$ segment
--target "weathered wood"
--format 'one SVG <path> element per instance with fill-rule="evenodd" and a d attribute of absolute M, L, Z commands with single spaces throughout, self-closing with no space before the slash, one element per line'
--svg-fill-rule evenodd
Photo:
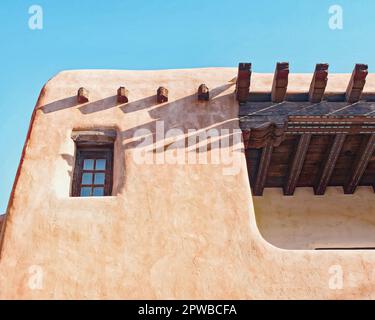
<path fill-rule="evenodd" d="M 289 67 L 289 63 L 285 62 L 281 63 L 277 63 L 273 81 L 272 90 L 271 96 L 272 102 L 277 103 L 284 101 L 286 95 L 288 83 Z"/>
<path fill-rule="evenodd" d="M 356 160 L 350 173 L 350 176 L 347 183 L 345 184 L 344 189 L 345 194 L 353 194 L 358 186 L 361 179 L 372 156 L 375 150 L 375 133 L 373 133 L 363 142 L 360 150 L 358 153 Z"/>
<path fill-rule="evenodd" d="M 340 153 L 345 141 L 347 134 L 337 134 L 335 137 L 328 156 L 324 164 L 323 168 L 319 177 L 317 185 L 314 188 L 315 195 L 324 195 L 329 182 L 338 159 Z"/>
<path fill-rule="evenodd" d="M 342 186 L 347 193 L 352 193 L 358 185 L 368 186 L 375 185 L 374 177 L 375 167 L 375 154 L 370 160 L 366 159 L 370 145 L 362 148 L 362 142 L 375 133 L 375 93 L 362 93 L 368 71 L 367 65 L 356 65 L 347 92 L 325 92 L 327 86 L 328 70 L 328 64 L 318 64 L 315 69 L 309 92 L 287 92 L 289 67 L 287 63 L 277 65 L 273 83 L 272 92 L 250 92 L 244 102 L 240 104 L 239 113 L 240 128 L 243 129 L 245 149 L 261 150 L 270 144 L 273 148 L 271 162 L 268 166 L 266 177 L 264 173 L 264 159 L 261 167 L 257 161 L 256 168 L 249 164 L 252 173 L 252 183 L 254 194 L 258 195 L 262 194 L 264 186 L 271 187 L 283 188 L 286 194 L 292 194 L 297 186 L 314 188 L 315 195 L 323 195 L 328 186 Z M 300 144 L 298 152 L 305 157 L 303 163 L 301 155 L 292 160 L 292 158 L 299 144 L 300 135 L 311 135 L 311 140 L 304 150 Z M 263 156 L 267 154 L 264 150 Z"/>
<path fill-rule="evenodd" d="M 318 103 L 322 101 L 327 84 L 328 80 L 328 64 L 317 64 L 315 70 L 312 81 L 310 86 L 309 95 L 309 101 L 312 103 Z"/>
<path fill-rule="evenodd" d="M 262 149 L 256 149 L 250 148 L 245 150 L 245 152 L 249 178 L 251 186 L 255 185 L 260 159 L 261 157 Z"/>
<path fill-rule="evenodd" d="M 117 102 L 120 103 L 127 103 L 129 101 L 128 98 L 128 90 L 124 87 L 120 87 L 117 91 Z"/>
<path fill-rule="evenodd" d="M 160 103 L 168 102 L 168 89 L 167 89 L 164 87 L 159 87 L 157 91 L 157 102 Z"/>
<path fill-rule="evenodd" d="M 256 196 L 262 196 L 266 181 L 268 169 L 271 161 L 272 151 L 273 153 L 273 147 L 271 143 L 268 143 L 262 150 L 261 158 L 260 161 L 257 175 L 255 184 L 253 188 L 253 195 Z"/>
<path fill-rule="evenodd" d="M 89 145 L 101 146 L 106 145 L 112 145 L 116 139 L 117 135 L 116 130 L 112 129 L 97 129 L 95 130 L 73 130 L 71 136 L 72 139 L 78 146 Z"/>
<path fill-rule="evenodd" d="M 279 124 L 268 122 L 260 125 L 247 131 L 252 133 L 247 137 L 247 147 L 256 148 L 262 148 L 269 143 L 276 147 L 280 145 L 285 137 L 286 123 L 281 123 Z"/>
<path fill-rule="evenodd" d="M 346 91 L 346 101 L 350 103 L 354 103 L 360 101 L 361 97 L 368 73 L 368 66 L 364 64 L 356 64 Z"/>
<path fill-rule="evenodd" d="M 301 172 L 306 155 L 310 142 L 312 134 L 303 134 L 300 138 L 298 144 L 290 169 L 288 178 L 284 187 L 284 195 L 293 195 Z"/>
<path fill-rule="evenodd" d="M 209 91 L 208 87 L 204 84 L 201 84 L 198 89 L 198 100 L 201 101 L 209 101 Z"/>
<path fill-rule="evenodd" d="M 239 63 L 238 69 L 238 73 L 236 85 L 236 98 L 239 103 L 243 103 L 247 102 L 249 96 L 251 79 L 251 63 Z"/>
<path fill-rule="evenodd" d="M 77 101 L 79 104 L 86 103 L 89 101 L 89 91 L 86 89 L 82 87 L 78 89 L 77 96 Z"/>
<path fill-rule="evenodd" d="M 242 130 L 242 136 L 245 149 L 248 149 L 249 147 L 249 141 L 251 133 L 251 130 Z"/>
<path fill-rule="evenodd" d="M 286 132 L 296 134 L 310 133 L 319 134 L 335 134 L 339 133 L 356 134 L 367 134 L 371 133 L 375 131 L 375 118 L 371 118 L 363 116 L 352 116 L 346 118 L 340 117 L 328 116 L 322 117 L 305 117 L 289 119 L 287 127 Z"/>

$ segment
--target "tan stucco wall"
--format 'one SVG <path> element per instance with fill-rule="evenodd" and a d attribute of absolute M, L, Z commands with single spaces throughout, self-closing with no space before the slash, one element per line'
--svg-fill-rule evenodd
<path fill-rule="evenodd" d="M 38 102 L 37 109 L 14 192 L 8 209 L 0 262 L 0 298 L 112 298 L 117 299 L 160 298 L 225 298 L 243 299 L 268 298 L 375 298 L 374 287 L 375 252 L 339 252 L 291 251 L 278 249 L 264 240 L 258 230 L 247 176 L 246 163 L 241 143 L 227 148 L 231 154 L 240 152 L 240 172 L 235 175 L 223 175 L 224 164 L 198 165 L 137 165 L 133 158 L 134 150 L 133 135 L 137 127 L 154 129 L 155 121 L 164 119 L 166 128 L 203 129 L 214 127 L 231 129 L 238 128 L 238 106 L 233 96 L 236 69 L 219 69 L 144 71 L 74 71 L 62 72 L 47 83 Z M 70 137 L 73 128 L 115 127 L 119 136 L 115 146 L 115 173 L 114 196 L 106 198 L 69 198 L 70 180 L 74 162 L 74 144 Z M 344 274 L 344 287 L 340 290 L 329 289 L 330 267 L 340 265 Z M 211 102 L 203 104 L 197 103 L 195 93 L 200 83 L 206 83 L 211 90 Z M 116 105 L 114 96 L 119 85 L 128 86 L 131 102 L 123 106 Z M 81 85 L 90 90 L 90 103 L 78 107 L 74 102 L 77 90 Z M 161 84 L 170 90 L 170 102 L 159 105 L 155 103 L 155 91 Z M 291 77 L 291 85 L 297 90 L 307 90 L 312 75 Z M 264 91 L 273 75 L 253 75 L 253 87 L 257 91 Z M 336 76 L 334 86 L 345 87 L 350 75 Z M 375 196 L 369 193 L 361 198 L 353 197 L 353 208 L 368 198 Z M 41 282 L 34 283 L 36 273 L 43 276 Z M 375 86 L 373 74 L 367 86 Z"/>
<path fill-rule="evenodd" d="M 354 248 L 375 247 L 375 205 L 373 199 L 375 195 L 372 187 L 360 187 L 354 195 L 344 195 L 342 188 L 329 187 L 324 196 L 314 196 L 311 188 L 297 188 L 294 197 L 284 197 L 281 189 L 266 189 L 262 197 L 253 197 L 254 205 L 257 223 L 263 237 L 275 246 L 286 249 L 344 248 Z"/>

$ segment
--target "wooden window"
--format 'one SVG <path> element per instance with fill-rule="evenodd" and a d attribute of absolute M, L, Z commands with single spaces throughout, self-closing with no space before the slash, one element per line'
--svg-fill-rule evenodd
<path fill-rule="evenodd" d="M 113 146 L 98 146 L 94 147 L 77 145 L 76 160 L 72 189 L 72 197 L 92 197 L 111 196 L 112 191 L 113 171 Z"/>

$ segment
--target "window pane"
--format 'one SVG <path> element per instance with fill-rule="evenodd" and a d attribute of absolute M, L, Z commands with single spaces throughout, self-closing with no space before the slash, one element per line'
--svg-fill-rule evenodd
<path fill-rule="evenodd" d="M 95 174 L 94 183 L 96 185 L 104 185 L 105 179 L 105 174 L 103 173 L 97 173 Z"/>
<path fill-rule="evenodd" d="M 96 168 L 94 169 L 99 170 L 105 170 L 106 168 L 106 159 L 97 159 L 96 162 Z"/>
<path fill-rule="evenodd" d="M 113 172 L 112 168 L 113 158 L 113 146 L 104 145 L 103 147 L 99 144 L 94 146 L 94 140 L 92 146 L 82 146 L 78 145 L 76 155 L 77 153 L 73 175 L 74 175 L 71 195 L 74 197 L 99 197 L 110 196 L 112 192 L 112 184 Z"/>
<path fill-rule="evenodd" d="M 86 170 L 93 170 L 94 168 L 94 160 L 92 159 L 85 159 L 84 162 L 83 169 Z"/>
<path fill-rule="evenodd" d="M 104 188 L 102 187 L 95 187 L 93 192 L 93 196 L 104 196 Z"/>
<path fill-rule="evenodd" d="M 92 184 L 92 182 L 93 174 L 91 173 L 84 173 L 82 176 L 82 183 L 83 185 L 87 185 L 88 183 L 88 185 Z"/>
<path fill-rule="evenodd" d="M 91 196 L 91 194 L 92 188 L 90 187 L 82 187 L 81 190 L 81 197 L 86 197 Z"/>

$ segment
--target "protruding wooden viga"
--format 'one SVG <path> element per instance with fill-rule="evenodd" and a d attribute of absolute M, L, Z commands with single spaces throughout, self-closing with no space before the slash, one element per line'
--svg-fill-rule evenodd
<path fill-rule="evenodd" d="M 247 102 L 249 95 L 250 90 L 251 74 L 252 73 L 251 68 L 251 63 L 239 63 L 238 69 L 238 73 L 236 85 L 236 98 L 239 103 L 243 103 Z"/>
<path fill-rule="evenodd" d="M 89 101 L 89 91 L 83 87 L 80 87 L 77 94 L 77 102 L 81 104 Z"/>
<path fill-rule="evenodd" d="M 287 62 L 280 62 L 282 63 L 277 63 L 273 81 L 272 92 L 271 96 L 272 102 L 278 103 L 284 101 L 286 95 L 288 83 L 289 67 L 289 63 Z"/>
<path fill-rule="evenodd" d="M 117 102 L 120 103 L 127 103 L 128 101 L 128 90 L 124 87 L 120 87 L 117 92 Z"/>
<path fill-rule="evenodd" d="M 168 101 L 168 89 L 167 89 L 164 87 L 159 87 L 157 91 L 157 102 L 159 103 L 163 103 Z"/>
<path fill-rule="evenodd" d="M 312 103 L 318 103 L 322 101 L 324 94 L 328 81 L 328 69 L 329 65 L 327 64 L 317 64 L 315 70 L 312 81 L 310 86 L 309 95 L 309 101 Z"/>
<path fill-rule="evenodd" d="M 198 89 L 198 100 L 201 101 L 208 101 L 209 99 L 209 91 L 208 87 L 204 84 L 201 84 Z"/>
<path fill-rule="evenodd" d="M 350 103 L 354 103 L 359 101 L 361 97 L 368 73 L 368 66 L 365 64 L 356 64 L 351 77 L 346 93 L 346 101 Z"/>

